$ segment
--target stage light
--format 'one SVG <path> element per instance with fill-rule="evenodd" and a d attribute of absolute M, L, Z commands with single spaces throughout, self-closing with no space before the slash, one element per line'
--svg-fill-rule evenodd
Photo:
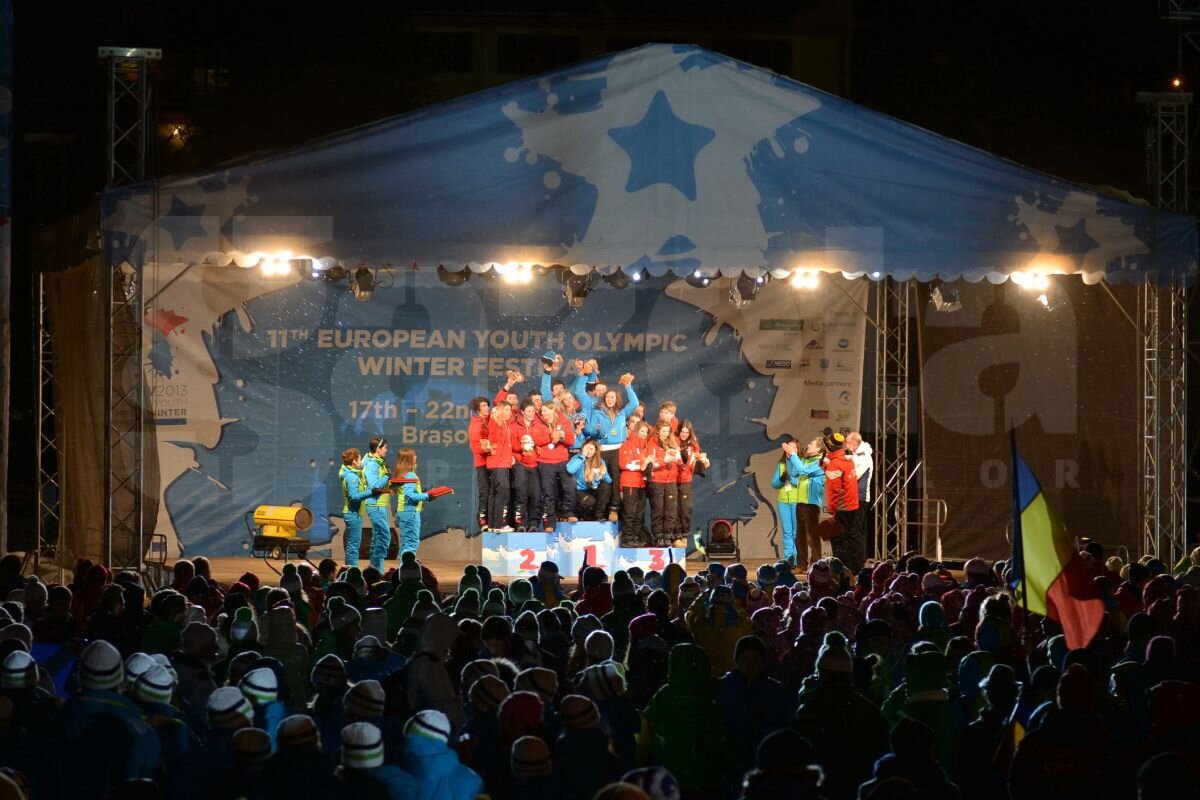
<path fill-rule="evenodd" d="M 371 300 L 373 296 L 373 291 L 376 285 L 375 275 L 366 267 L 359 267 L 353 274 L 351 282 L 351 289 L 357 301 L 362 302 L 366 302 Z"/>
<path fill-rule="evenodd" d="M 684 279 L 687 284 L 695 288 L 705 288 L 709 286 L 711 282 L 711 279 L 705 276 L 700 270 L 696 270 Z"/>
<path fill-rule="evenodd" d="M 931 301 L 936 311 L 943 313 L 952 313 L 961 309 L 961 302 L 959 290 L 938 280 L 933 283 L 931 291 Z"/>
<path fill-rule="evenodd" d="M 1039 295 L 1034 299 L 1049 311 L 1050 303 L 1047 295 L 1043 293 Z"/>
<path fill-rule="evenodd" d="M 642 280 L 642 276 L 641 272 L 634 272 L 631 277 L 632 282 L 639 282 Z"/>
<path fill-rule="evenodd" d="M 794 288 L 805 289 L 813 289 L 817 288 L 819 282 L 817 272 L 810 270 L 797 270 L 792 273 L 791 280 L 791 284 Z"/>
<path fill-rule="evenodd" d="M 265 279 L 278 279 L 285 278 L 291 274 L 292 270 L 290 261 L 271 258 L 265 258 L 260 261 L 261 274 Z"/>
<path fill-rule="evenodd" d="M 755 300 L 762 283 L 761 277 L 757 280 L 743 273 L 735 280 L 731 282 L 729 293 L 729 302 L 739 308 L 743 308 Z"/>
<path fill-rule="evenodd" d="M 564 284 L 563 290 L 564 296 L 572 308 L 581 308 L 584 300 L 592 288 L 592 272 L 585 275 L 577 275 L 570 272 L 564 271 L 560 277 Z"/>
<path fill-rule="evenodd" d="M 468 267 L 464 267 L 462 271 L 457 272 L 446 269 L 442 264 L 437 267 L 437 274 L 440 281 L 445 284 L 451 286 L 459 286 L 466 282 L 470 279 L 470 271 Z"/>
<path fill-rule="evenodd" d="M 1180 89 L 1182 85 L 1182 79 L 1177 76 L 1172 78 L 1171 85 L 1173 89 Z"/>
<path fill-rule="evenodd" d="M 604 281 L 616 289 L 624 289 L 628 287 L 631 281 L 630 277 L 625 274 L 622 269 L 618 268 L 616 272 L 604 277 Z M 638 280 L 635 276 L 632 280 Z"/>
<path fill-rule="evenodd" d="M 1014 272 L 1011 276 L 1012 282 L 1022 289 L 1032 289 L 1038 291 L 1044 291 L 1049 288 L 1049 277 L 1046 273 L 1030 272 Z"/>

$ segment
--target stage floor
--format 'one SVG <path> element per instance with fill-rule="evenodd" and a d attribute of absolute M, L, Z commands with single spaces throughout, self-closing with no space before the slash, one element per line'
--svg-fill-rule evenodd
<path fill-rule="evenodd" d="M 267 560 L 247 556 L 243 557 L 210 557 L 213 579 L 227 585 L 235 581 L 248 570 L 255 573 L 265 585 L 277 585 L 277 571 L 282 569 L 283 561 Z M 422 560 L 422 563 L 434 572 L 442 589 L 448 593 L 454 590 L 466 564 L 471 562 L 464 560 Z M 688 574 L 694 574 L 706 568 L 706 562 L 699 558 L 691 558 L 687 563 Z M 741 561 L 752 574 L 762 563 L 774 563 L 774 561 L 748 559 Z M 563 575 L 563 584 L 573 589 L 576 582 L 574 575 Z M 384 563 L 387 569 L 398 565 L 398 561 L 390 560 Z M 494 576 L 497 580 L 508 581 L 513 576 Z M 316 564 L 321 559 L 312 559 Z"/>

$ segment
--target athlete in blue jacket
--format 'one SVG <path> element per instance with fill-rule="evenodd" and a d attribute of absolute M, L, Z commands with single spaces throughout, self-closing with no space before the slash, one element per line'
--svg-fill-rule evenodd
<path fill-rule="evenodd" d="M 597 406 L 590 414 L 584 430 L 588 437 L 596 439 L 600 447 L 602 457 L 610 475 L 620 475 L 619 451 L 626 438 L 627 430 L 627 417 L 639 406 L 639 401 L 632 387 L 633 374 L 625 373 L 619 380 L 620 384 L 625 387 L 626 401 L 623 405 L 619 403 L 617 390 L 609 388 L 604 394 L 602 404 Z M 609 521 L 616 521 L 618 496 L 609 500 Z"/>
<path fill-rule="evenodd" d="M 401 536 L 401 557 L 404 552 L 416 552 L 419 547 L 421 514 L 424 501 L 430 500 L 430 495 L 422 490 L 420 481 L 415 472 L 417 461 L 416 452 L 410 448 L 403 448 L 398 452 L 395 473 L 406 481 L 400 485 L 400 491 L 397 496 L 397 521 Z"/>
<path fill-rule="evenodd" d="M 612 477 L 603 461 L 599 447 L 595 440 L 587 440 L 579 452 L 567 462 L 566 471 L 576 479 L 576 508 L 584 520 L 594 520 L 606 513 L 611 496 Z"/>
<path fill-rule="evenodd" d="M 390 543 L 391 534 L 388 516 L 388 509 L 390 505 L 390 495 L 380 493 L 390 488 L 390 473 L 384 461 L 388 447 L 387 440 L 382 437 L 372 437 L 368 446 L 369 453 L 363 460 L 363 472 L 367 486 L 372 492 L 372 496 L 364 501 L 372 527 L 370 563 L 382 572 L 384 563 Z"/>
<path fill-rule="evenodd" d="M 362 520 L 361 511 L 362 501 L 372 496 L 372 491 L 367 484 L 362 468 L 361 452 L 356 448 L 350 448 L 342 453 L 343 464 L 339 471 L 339 476 L 344 496 L 343 518 L 345 525 L 345 563 L 350 566 L 358 566 L 362 530 Z"/>

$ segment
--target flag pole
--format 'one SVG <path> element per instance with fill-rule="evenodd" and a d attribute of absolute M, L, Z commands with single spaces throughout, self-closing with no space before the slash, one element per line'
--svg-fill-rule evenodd
<path fill-rule="evenodd" d="M 1019 577 L 1012 588 L 1019 591 L 1019 597 L 1023 613 L 1021 635 L 1021 641 L 1023 646 L 1028 644 L 1028 623 L 1029 617 L 1027 577 L 1025 566 L 1025 557 L 1021 521 L 1021 510 L 1017 466 L 1018 454 L 1015 428 L 1010 424 L 1011 479 L 1012 487 L 1012 529 L 1013 533 L 1012 542 L 1013 552 L 1012 559 L 1017 566 Z"/>

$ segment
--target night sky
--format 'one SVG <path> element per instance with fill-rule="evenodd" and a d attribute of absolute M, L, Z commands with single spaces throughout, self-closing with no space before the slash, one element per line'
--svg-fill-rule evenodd
<path fill-rule="evenodd" d="M 508 11 L 540 12 L 548 27 L 567 4 L 478 2 L 400 3 L 386 9 L 354 4 L 194 2 L 77 3 L 17 0 L 14 94 L 15 146 L 13 298 L 13 514 L 22 515 L 22 487 L 32 476 L 32 414 L 33 324 L 30 274 L 45 265 L 30 248 L 32 226 L 56 222 L 89 207 L 104 185 L 105 92 L 95 47 L 105 45 L 161 47 L 166 53 L 156 109 L 161 121 L 189 120 L 195 131 L 183 149 L 151 160 L 156 174 L 199 170 L 245 154 L 268 151 L 420 107 L 432 100 L 430 77 L 407 48 L 416 10 L 436 8 L 465 29 L 513 17 Z M 1137 91 L 1168 91 L 1172 76 L 1200 80 L 1200 54 L 1184 43 L 1181 70 L 1177 59 L 1178 23 L 1161 20 L 1156 2 L 1091 3 L 1075 0 L 1044 3 L 885 2 L 856 2 L 844 31 L 849 40 L 844 94 L 855 102 L 1063 178 L 1147 195 L 1143 146 L 1145 110 L 1134 101 Z M 845 3 L 803 2 L 652 4 L 612 1 L 602 5 L 620 17 L 628 7 L 632 41 L 676 41 L 681 27 L 719 32 L 740 21 L 770 27 L 799 13 L 845 19 Z M 194 68 L 219 64 L 221 90 L 205 95 L 194 86 Z M 71 143 L 56 149 L 26 142 L 31 134 L 67 135 Z M 596 2 L 569 5 L 590 10 L 611 25 Z"/>

